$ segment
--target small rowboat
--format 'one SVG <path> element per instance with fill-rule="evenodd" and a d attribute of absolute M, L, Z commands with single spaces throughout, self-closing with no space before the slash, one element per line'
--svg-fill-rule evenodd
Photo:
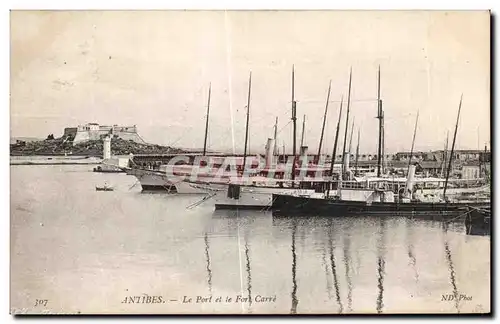
<path fill-rule="evenodd" d="M 113 191 L 114 189 L 114 188 L 106 186 L 100 187 L 96 186 L 96 191 Z"/>

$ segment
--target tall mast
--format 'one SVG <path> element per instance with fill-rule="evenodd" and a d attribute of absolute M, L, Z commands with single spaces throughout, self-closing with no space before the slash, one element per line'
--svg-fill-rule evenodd
<path fill-rule="evenodd" d="M 460 115 L 462 103 L 463 94 L 462 93 L 460 100 L 458 112 L 457 117 L 452 145 L 451 150 L 448 168 L 446 171 L 445 188 L 444 186 L 443 198 L 446 199 L 446 194 L 449 177 L 449 176 L 452 166 L 453 157 L 455 144 Z"/>
<path fill-rule="evenodd" d="M 352 141 L 353 135 L 354 125 L 355 117 L 353 117 L 353 119 L 351 129 L 350 135 L 349 146 L 348 150 L 349 154 L 351 153 L 352 145 Z"/>
<path fill-rule="evenodd" d="M 293 156 L 292 175 L 292 187 L 296 186 L 295 185 L 293 180 L 295 180 L 295 173 L 296 153 L 296 103 L 294 95 L 294 64 L 292 67 L 292 118 L 291 118 L 293 122 L 293 148 L 292 146 L 293 153 L 292 151 Z"/>
<path fill-rule="evenodd" d="M 301 138 L 301 143 L 300 145 L 302 148 L 304 140 L 305 126 L 305 119 L 306 115 L 303 115 L 302 131 Z"/>
<path fill-rule="evenodd" d="M 336 129 L 336 133 L 334 143 L 332 156 L 330 168 L 330 175 L 332 175 L 336 156 L 338 140 L 340 125 L 342 113 L 343 101 L 343 95 L 341 98 L 339 114 L 338 121 Z"/>
<path fill-rule="evenodd" d="M 273 155 L 277 155 L 278 148 L 277 145 L 277 133 L 278 121 L 278 117 L 276 117 L 274 128 L 274 144 Z"/>
<path fill-rule="evenodd" d="M 343 170 L 342 174 L 346 172 L 344 162 L 345 158 L 346 144 L 349 121 L 350 103 L 351 88 L 352 74 L 352 68 L 351 66 L 349 78 L 348 94 L 347 105 L 346 124 L 343 146 L 342 159 L 342 170 Z"/>
<path fill-rule="evenodd" d="M 246 163 L 247 151 L 248 136 L 249 118 L 250 105 L 251 91 L 251 73 L 250 71 L 249 78 L 248 98 L 247 101 L 247 109 L 246 122 L 245 139 L 244 154 L 242 170 L 243 175 L 244 175 Z"/>
<path fill-rule="evenodd" d="M 382 123 L 381 130 L 382 136 L 381 155 L 381 173 L 383 174 L 385 171 L 386 164 L 385 155 L 385 123 L 384 112 L 382 109 Z M 382 104 L 382 99 L 381 101 L 381 106 Z"/>
<path fill-rule="evenodd" d="M 328 90 L 327 97 L 324 114 L 323 120 L 321 133 L 320 140 L 319 144 L 317 157 L 318 161 L 321 154 L 321 150 L 323 141 L 324 132 L 326 121 L 328 109 L 330 93 L 331 91 L 331 81 L 330 79 Z"/>
<path fill-rule="evenodd" d="M 412 142 L 410 154 L 409 160 L 408 162 L 407 175 L 409 174 L 409 170 L 411 163 L 414 147 L 415 140 L 416 136 L 416 133 L 419 116 L 419 111 L 418 109 L 417 114 L 414 129 L 413 137 Z"/>
<path fill-rule="evenodd" d="M 480 157 L 480 162 L 482 166 L 484 166 L 483 169 L 482 173 L 480 168 L 481 176 L 482 177 L 483 175 L 485 179 L 487 179 L 486 166 L 487 151 L 487 147 L 485 143 L 483 159 L 482 163 L 481 163 L 481 159 Z"/>
<path fill-rule="evenodd" d="M 340 125 L 341 118 L 342 114 L 343 100 L 343 95 L 341 98 L 339 114 L 336 130 L 336 132 L 331 160 L 330 168 L 329 173 L 333 180 L 333 169 L 335 161 L 337 149 L 338 140 Z M 327 191 L 327 197 L 328 199 L 329 195 L 330 186 L 329 184 Z"/>
<path fill-rule="evenodd" d="M 381 167 L 382 149 L 382 145 L 383 137 L 382 139 L 383 121 L 383 116 L 382 103 L 380 97 L 380 66 L 379 64 L 378 73 L 377 98 L 378 112 L 377 118 L 379 119 L 379 135 L 378 146 L 378 150 L 377 159 L 378 157 L 377 166 L 377 177 L 381 177 Z"/>
<path fill-rule="evenodd" d="M 358 164 L 359 154 L 360 136 L 360 128 L 358 127 L 357 145 L 356 149 L 355 162 L 355 175 L 359 174 L 358 173 Z"/>
<path fill-rule="evenodd" d="M 441 165 L 441 177 L 443 177 L 447 160 L 447 152 L 449 136 L 449 131 L 447 131 L 447 135 L 445 145 L 443 152 L 443 159 Z"/>
<path fill-rule="evenodd" d="M 206 155 L 207 143 L 208 132 L 209 120 L 210 105 L 211 91 L 211 84 L 210 82 L 208 95 L 207 112 L 206 120 L 205 133 L 204 139 L 203 156 L 205 156 Z"/>

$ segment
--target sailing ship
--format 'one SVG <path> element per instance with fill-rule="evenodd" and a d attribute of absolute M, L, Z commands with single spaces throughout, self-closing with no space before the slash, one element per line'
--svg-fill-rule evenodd
<path fill-rule="evenodd" d="M 196 181 L 185 180 L 191 187 L 208 192 L 213 185 L 225 186 L 226 190 L 217 190 L 214 196 L 216 209 L 259 209 L 271 206 L 272 193 L 295 194 L 306 194 L 312 196 L 316 193 L 316 189 L 299 187 L 302 182 L 308 183 L 315 178 L 325 179 L 332 171 L 327 167 L 319 164 L 324 131 L 331 88 L 331 81 L 329 85 L 318 152 L 311 164 L 307 163 L 307 146 L 300 145 L 300 156 L 297 155 L 296 138 L 296 103 L 294 95 L 294 67 L 292 67 L 292 107 L 293 135 L 293 148 L 291 170 L 287 170 L 285 164 L 275 164 L 274 155 L 276 144 L 276 133 L 277 125 L 275 125 L 275 139 L 268 138 L 265 157 L 266 167 L 254 175 L 251 170 L 245 170 L 247 155 L 251 89 L 251 72 L 249 79 L 244 150 L 242 169 L 239 175 L 223 182 L 218 183 L 200 180 Z M 301 144 L 303 143 L 305 123 L 304 117 Z"/>
<path fill-rule="evenodd" d="M 191 154 L 192 161 L 188 164 L 171 166 L 167 164 L 165 165 L 160 165 L 156 168 L 147 169 L 134 166 L 127 170 L 127 174 L 135 176 L 140 183 L 143 191 L 159 191 L 169 193 L 184 193 L 188 194 L 193 193 L 205 193 L 205 191 L 194 189 L 187 185 L 183 185 L 181 177 L 191 174 L 201 167 L 200 165 L 193 165 L 193 163 L 199 155 L 195 154 Z M 211 82 L 209 86 L 205 130 L 203 151 L 201 156 L 205 157 L 207 153 L 207 142 L 210 112 L 211 90 Z M 224 158 L 224 156 L 218 156 L 213 160 L 209 161 L 211 166 L 220 167 L 222 163 L 220 158 Z M 207 174 L 201 174 L 198 176 L 202 177 L 209 174 L 205 172 Z M 175 158 L 175 154 L 173 156 L 169 158 Z"/>
<path fill-rule="evenodd" d="M 266 148 L 266 168 L 255 175 L 250 171 L 248 176 L 243 176 L 247 154 L 248 124 L 250 107 L 251 75 L 249 79 L 245 147 L 242 164 L 237 177 L 226 177 L 223 181 L 207 178 L 195 181 L 185 180 L 183 184 L 201 192 L 210 192 L 217 188 L 213 197 L 216 209 L 255 209 L 274 208 L 278 207 L 275 198 L 281 195 L 293 197 L 321 199 L 329 198 L 329 190 L 337 190 L 337 199 L 352 201 L 376 201 L 381 199 L 375 192 L 385 191 L 387 197 L 398 197 L 410 187 L 407 182 L 411 181 L 414 199 L 424 199 L 430 203 L 439 202 L 441 192 L 443 187 L 451 187 L 451 182 L 455 187 L 449 189 L 449 196 L 468 193 L 474 194 L 476 199 L 478 192 L 489 192 L 489 186 L 479 186 L 475 183 L 471 186 L 469 181 L 443 179 L 439 178 L 421 178 L 415 179 L 415 167 L 412 167 L 411 180 L 410 175 L 411 158 L 408 163 L 407 178 L 383 176 L 384 124 L 384 116 L 380 94 L 380 66 L 378 72 L 378 86 L 377 101 L 379 125 L 377 177 L 356 177 L 349 166 L 351 151 L 354 123 L 351 128 L 351 138 L 347 152 L 347 134 L 349 126 L 349 118 L 351 97 L 352 69 L 350 70 L 347 103 L 347 111 L 341 168 L 340 172 L 334 172 L 335 157 L 336 155 L 343 108 L 343 97 L 341 99 L 332 157 L 329 168 L 318 164 L 323 137 L 321 135 L 318 154 L 312 164 L 304 163 L 303 157 L 307 155 L 307 147 L 303 146 L 303 133 L 301 139 L 300 156 L 295 155 L 296 145 L 295 140 L 296 102 L 294 96 L 294 69 L 292 68 L 292 119 L 294 128 L 293 145 L 293 161 L 290 179 L 286 177 L 286 172 L 279 164 L 272 170 L 273 160 L 273 154 L 272 147 L 276 148 L 276 143 L 269 139 Z M 329 86 L 321 134 L 323 135 L 330 93 Z M 414 146 L 418 117 L 418 113 L 413 136 L 412 151 Z M 359 155 L 359 133 L 358 136 L 358 148 L 356 149 Z M 304 117 L 302 129 L 304 133 L 305 123 Z M 274 199 L 273 194 L 277 195 Z"/>
<path fill-rule="evenodd" d="M 456 138 L 462 103 L 462 96 L 459 105 L 455 130 L 442 198 L 438 201 L 430 201 L 424 197 L 416 197 L 416 192 L 413 187 L 413 179 L 415 171 L 415 165 L 409 165 L 409 171 L 405 191 L 396 197 L 392 191 L 385 188 L 375 188 L 369 191 L 369 195 L 363 199 L 348 199 L 343 196 L 343 187 L 337 188 L 337 195 L 330 197 L 328 187 L 324 197 L 305 197 L 298 195 L 273 194 L 272 207 L 276 214 L 317 214 L 333 216 L 340 216 L 378 214 L 394 214 L 418 216 L 433 215 L 447 216 L 451 215 L 455 216 L 470 213 L 469 208 L 481 210 L 490 208 L 491 204 L 489 197 L 485 199 L 474 198 L 467 201 L 453 201 L 446 195 L 448 186 L 451 167 Z M 379 136 L 379 154 L 381 149 L 381 136 Z M 380 110 L 381 103 L 379 101 L 379 116 L 384 114 Z M 352 189 L 346 191 L 352 195 Z M 380 171 L 380 157 L 378 167 Z M 381 126 L 378 131 L 381 132 Z"/>

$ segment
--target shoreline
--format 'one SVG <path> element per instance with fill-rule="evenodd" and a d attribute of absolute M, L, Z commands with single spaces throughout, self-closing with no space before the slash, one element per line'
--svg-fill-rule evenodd
<path fill-rule="evenodd" d="M 73 162 L 40 162 L 22 161 L 16 162 L 10 161 L 10 165 L 20 166 L 25 165 L 23 166 L 50 165 L 97 165 L 102 163 L 100 162 L 85 162 L 81 163 Z"/>
<path fill-rule="evenodd" d="M 10 165 L 97 165 L 102 163 L 102 158 L 91 156 L 54 156 L 36 155 L 31 156 L 10 156 Z"/>

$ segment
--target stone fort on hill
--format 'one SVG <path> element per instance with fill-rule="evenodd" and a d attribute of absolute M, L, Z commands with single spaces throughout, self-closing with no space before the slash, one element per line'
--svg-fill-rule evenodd
<path fill-rule="evenodd" d="M 92 140 L 99 140 L 107 136 L 111 136 L 113 138 L 120 138 L 127 141 L 131 140 L 136 143 L 147 144 L 138 134 L 136 125 L 130 126 L 121 126 L 117 125 L 109 126 L 100 125 L 97 123 L 88 123 L 77 127 L 68 127 L 64 129 L 64 136 L 72 139 L 73 145 Z"/>

